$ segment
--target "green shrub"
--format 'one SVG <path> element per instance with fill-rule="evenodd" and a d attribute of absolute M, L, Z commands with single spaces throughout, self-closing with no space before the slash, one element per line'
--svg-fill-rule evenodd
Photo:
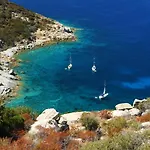
<path fill-rule="evenodd" d="M 89 143 L 82 147 L 81 150 L 141 150 L 140 148 L 144 148 L 142 150 L 148 150 L 149 146 L 148 144 L 143 145 L 143 143 L 147 143 L 148 139 L 143 136 L 145 135 L 136 133 L 130 132 L 122 134 L 121 134 L 114 136 L 115 137 L 105 139 L 100 141 L 92 142 Z"/>
<path fill-rule="evenodd" d="M 91 116 L 88 116 L 83 114 L 80 120 L 83 126 L 85 126 L 86 130 L 96 130 L 98 128 L 99 124 L 97 119 Z"/>
<path fill-rule="evenodd" d="M 14 110 L 15 109 L 7 108 L 3 107 L 5 106 L 1 106 L 0 109 L 0 129 L 1 133 L 0 131 L 0 136 L 10 136 L 12 131 L 19 128 L 24 128 L 24 119 L 19 115 L 21 114 L 17 114 Z"/>
<path fill-rule="evenodd" d="M 12 110 L 14 110 L 16 114 L 23 114 L 27 113 L 30 114 L 31 112 L 31 108 L 23 106 L 18 106 L 20 107 L 12 108 Z"/>
<path fill-rule="evenodd" d="M 140 128 L 140 123 L 138 121 L 134 120 L 129 120 L 127 123 L 127 127 L 132 129 L 135 130 L 139 130 Z"/>
<path fill-rule="evenodd" d="M 122 132 L 122 129 L 127 127 L 127 123 L 125 119 L 122 117 L 117 117 L 119 118 L 114 118 L 111 120 L 107 122 L 103 123 L 103 127 L 108 135 L 111 136 L 112 136 L 119 133 L 121 130 Z"/>

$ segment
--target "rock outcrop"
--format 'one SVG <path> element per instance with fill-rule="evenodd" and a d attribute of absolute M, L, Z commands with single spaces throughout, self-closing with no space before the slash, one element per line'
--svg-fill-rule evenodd
<path fill-rule="evenodd" d="M 128 103 L 120 103 L 122 104 L 118 104 L 115 106 L 116 110 L 121 110 L 132 109 L 134 107 L 132 106 Z"/>
<path fill-rule="evenodd" d="M 68 130 L 69 128 L 69 124 L 68 126 L 67 122 L 64 117 L 60 116 L 59 112 L 58 112 L 53 108 L 49 109 L 47 109 L 42 112 L 37 118 L 35 123 L 31 126 L 31 128 L 29 132 L 29 134 L 32 134 L 33 135 L 38 133 L 39 132 L 39 128 L 38 127 L 40 126 L 44 128 L 52 128 L 56 131 L 61 131 Z"/>
<path fill-rule="evenodd" d="M 132 107 L 134 106 L 132 106 L 128 103 L 120 103 L 122 104 L 118 104 L 115 106 L 116 110 L 112 111 L 112 117 L 122 117 L 133 116 L 137 116 L 141 114 L 141 112 L 139 109 L 135 108 Z"/>

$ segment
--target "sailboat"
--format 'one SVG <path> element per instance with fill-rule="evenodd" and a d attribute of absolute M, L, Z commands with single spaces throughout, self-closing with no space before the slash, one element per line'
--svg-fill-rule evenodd
<path fill-rule="evenodd" d="M 66 70 L 70 70 L 72 67 L 72 59 L 70 54 L 69 62 L 69 66 L 68 64 L 67 68 L 64 69 Z"/>
<path fill-rule="evenodd" d="M 95 62 L 95 58 L 93 58 L 93 62 L 92 71 L 95 72 L 96 72 L 96 67 Z"/>
<path fill-rule="evenodd" d="M 99 99 L 103 99 L 105 98 L 110 94 L 106 92 L 106 83 L 104 83 L 104 89 L 102 94 L 97 97 L 94 98 Z"/>

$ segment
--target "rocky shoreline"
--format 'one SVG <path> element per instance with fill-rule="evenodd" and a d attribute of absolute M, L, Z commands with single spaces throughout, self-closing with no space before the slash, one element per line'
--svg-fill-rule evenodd
<path fill-rule="evenodd" d="M 44 46 L 49 44 L 56 43 L 63 41 L 75 41 L 76 39 L 75 35 L 74 34 L 75 30 L 76 29 L 65 26 L 62 24 L 56 21 L 55 20 L 53 24 L 46 24 L 47 28 L 42 30 L 42 29 L 39 28 L 33 35 L 35 38 L 30 40 L 31 41 L 23 39 L 25 40 L 16 43 L 15 47 L 10 48 L 4 51 L 1 51 L 0 54 L 0 101 L 1 103 L 5 100 L 16 95 L 18 88 L 19 90 L 20 82 L 20 77 L 14 72 L 13 67 L 15 65 L 18 63 L 18 59 L 17 61 L 14 56 L 25 50 L 30 50 L 35 49 L 35 48 Z M 37 15 L 42 19 L 49 20 L 49 19 L 38 14 Z"/>

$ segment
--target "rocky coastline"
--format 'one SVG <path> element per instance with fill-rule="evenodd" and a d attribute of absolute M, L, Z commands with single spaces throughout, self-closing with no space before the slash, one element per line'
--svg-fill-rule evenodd
<path fill-rule="evenodd" d="M 66 41 L 75 41 L 76 39 L 75 35 L 74 34 L 75 30 L 76 29 L 65 26 L 62 24 L 56 21 L 53 21 L 53 24 L 47 24 L 45 29 L 38 28 L 36 32 L 32 33 L 33 39 L 30 39 L 30 41 L 25 39 L 21 41 L 16 43 L 14 47 L 12 47 L 0 52 L 0 102 L 3 103 L 4 101 L 5 100 L 10 98 L 14 96 L 16 96 L 17 90 L 19 89 L 20 83 L 20 77 L 14 72 L 13 67 L 14 66 L 18 63 L 18 60 L 15 59 L 15 55 L 16 55 L 25 50 L 32 50 L 38 47 L 41 47 L 50 44 Z M 38 14 L 36 14 L 42 21 L 42 19 L 49 20 L 49 19 L 45 17 Z"/>

